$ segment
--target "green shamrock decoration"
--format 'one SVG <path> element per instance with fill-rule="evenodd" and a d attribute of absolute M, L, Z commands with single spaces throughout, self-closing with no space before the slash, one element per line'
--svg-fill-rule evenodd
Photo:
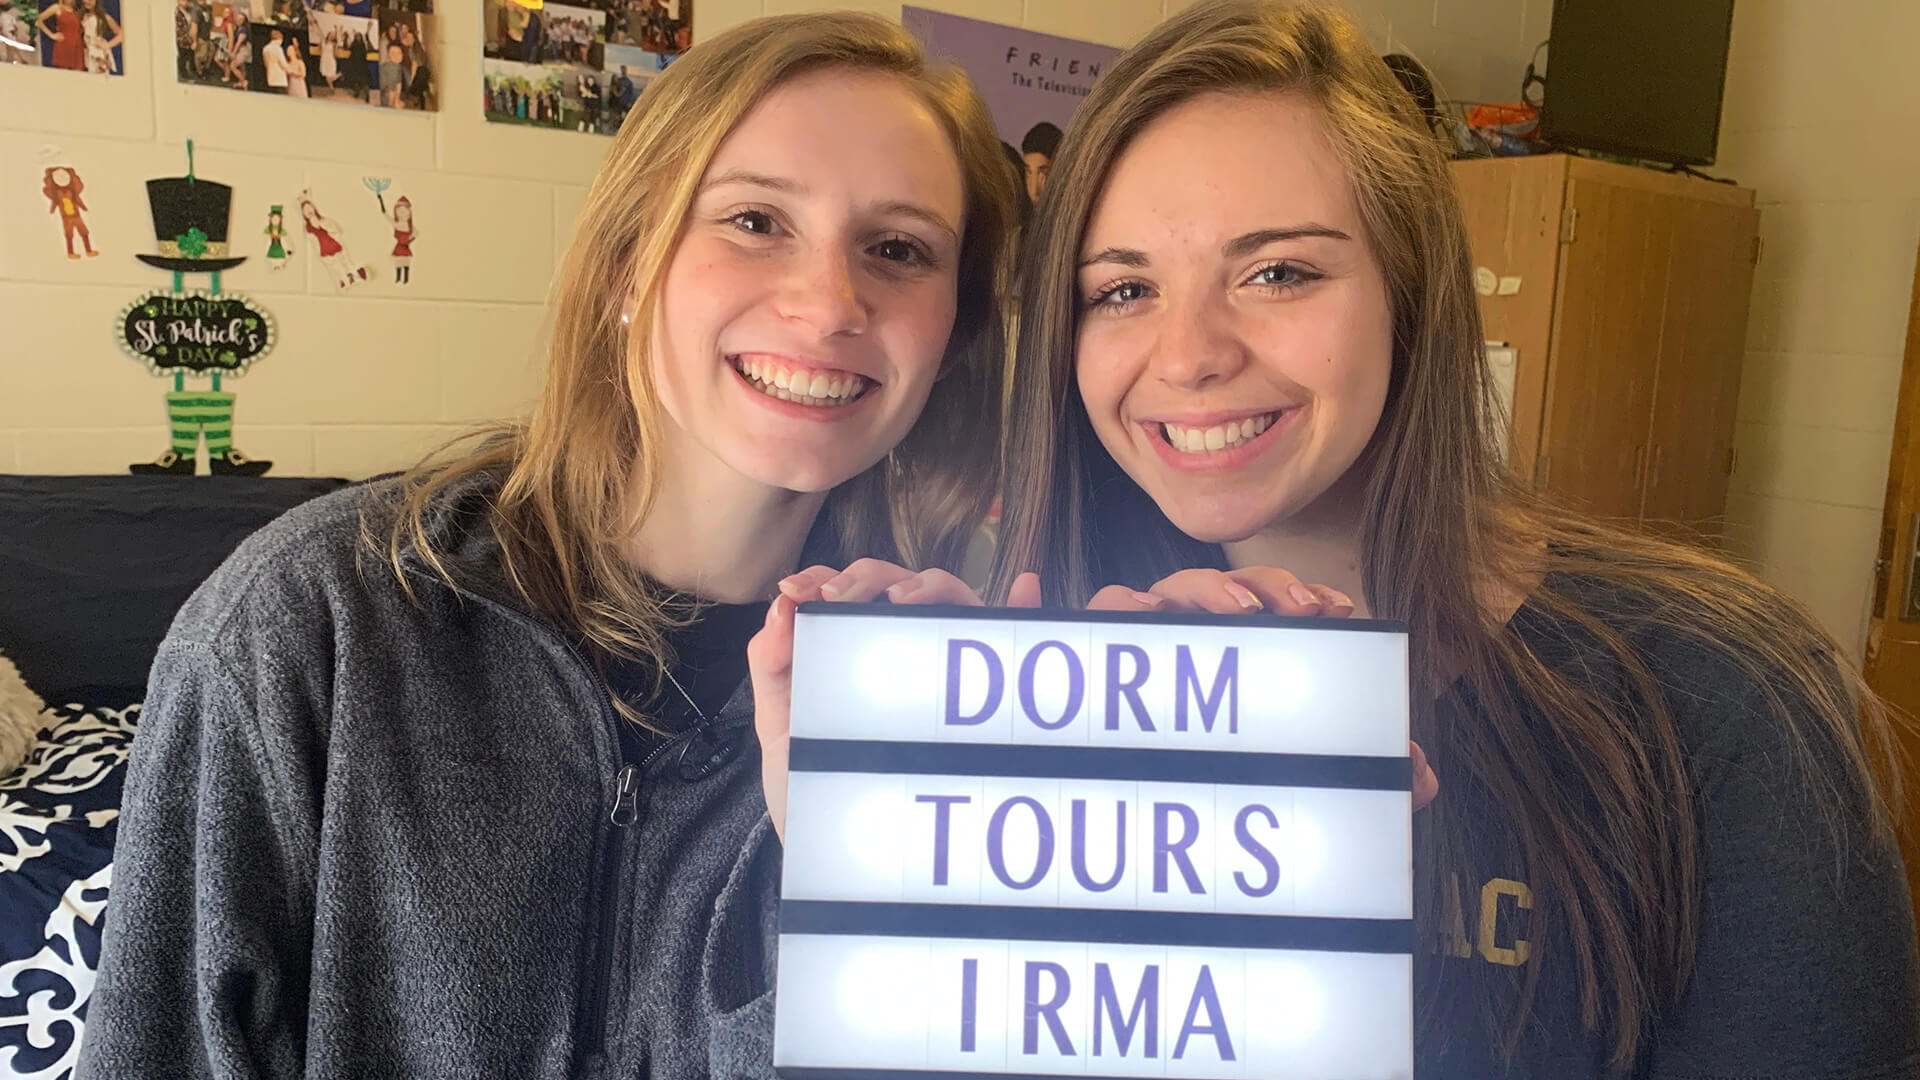
<path fill-rule="evenodd" d="M 257 329 L 258 325 L 258 319 L 249 318 L 243 321 L 246 329 L 251 330 Z"/>
<path fill-rule="evenodd" d="M 163 345 L 156 346 L 154 351 L 156 355 L 165 357 L 168 352 L 167 346 Z"/>
<path fill-rule="evenodd" d="M 221 353 L 220 358 L 220 362 L 224 365 L 232 366 L 237 363 L 237 358 L 235 353 L 231 350 L 226 350 Z"/>
<path fill-rule="evenodd" d="M 143 310 L 146 315 L 150 317 L 153 317 L 157 315 L 157 309 L 151 305 L 146 305 Z"/>
<path fill-rule="evenodd" d="M 175 239 L 183 255 L 189 258 L 197 259 L 206 254 L 208 247 L 207 242 L 208 238 L 206 233 L 197 227 L 194 227 Z"/>

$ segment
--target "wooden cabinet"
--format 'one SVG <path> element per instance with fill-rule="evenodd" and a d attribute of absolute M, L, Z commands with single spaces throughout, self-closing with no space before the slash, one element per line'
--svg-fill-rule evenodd
<path fill-rule="evenodd" d="M 1457 162 L 1453 166 L 1476 264 L 1486 338 L 1515 348 L 1509 457 L 1512 467 L 1538 487 L 1601 516 L 1682 525 L 1688 532 L 1718 537 L 1725 504 L 1759 221 L 1752 191 L 1710 181 L 1562 155 Z"/>

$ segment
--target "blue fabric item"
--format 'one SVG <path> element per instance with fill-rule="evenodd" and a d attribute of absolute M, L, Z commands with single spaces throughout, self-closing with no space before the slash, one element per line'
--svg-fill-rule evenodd
<path fill-rule="evenodd" d="M 44 715 L 47 724 L 23 767 L 0 781 L 0 1064 L 0 1075 L 41 1080 L 65 1080 L 77 1060 L 79 1040 L 95 978 L 126 761 L 140 706 L 117 706 L 95 697 L 51 706 Z"/>

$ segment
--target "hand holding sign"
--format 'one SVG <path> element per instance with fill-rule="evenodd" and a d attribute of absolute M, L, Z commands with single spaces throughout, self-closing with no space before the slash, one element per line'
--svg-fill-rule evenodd
<path fill-rule="evenodd" d="M 1132 611 L 1158 610 L 1208 612 L 1219 614 L 1250 614 L 1264 612 L 1279 615 L 1349 617 L 1356 610 L 1351 598 L 1325 585 L 1307 585 L 1287 570 L 1271 567 L 1252 567 L 1229 571 L 1197 568 L 1175 572 L 1143 593 L 1115 584 L 1098 591 L 1088 606 L 1089 610 Z"/>
<path fill-rule="evenodd" d="M 784 594 L 772 601 L 763 629 L 750 640 L 747 651 L 755 712 L 755 731 L 759 743 L 764 797 L 774 830 L 783 842 L 789 753 L 794 614 L 797 605 Z"/>
<path fill-rule="evenodd" d="M 1335 618 L 1350 618 L 1356 610 L 1353 601 L 1344 594 L 1325 585 L 1308 585 L 1283 568 L 1250 567 L 1229 571 L 1190 568 L 1163 579 L 1144 594 L 1120 585 L 1107 586 L 1095 594 L 1087 609 L 1129 612 L 1160 611 L 1198 611 L 1222 614 L 1256 614 L 1264 611 L 1284 615 L 1323 615 Z M 1418 743 L 1409 742 L 1413 766 L 1412 807 L 1417 812 L 1437 798 L 1439 782 Z"/>
<path fill-rule="evenodd" d="M 860 559 L 842 571 L 826 566 L 812 566 L 781 581 L 781 596 L 770 606 L 766 625 L 749 643 L 748 656 L 755 708 L 755 725 L 760 744 L 764 796 L 776 834 L 784 840 L 793 645 L 793 616 L 796 604 L 824 599 L 839 602 L 869 602 L 884 594 L 892 603 L 922 605 L 947 604 L 982 607 L 982 601 L 966 584 L 947 572 L 935 569 L 918 573 L 878 559 Z M 1038 576 L 1028 573 L 1017 578 L 1008 607 L 1038 607 L 1040 598 Z"/>

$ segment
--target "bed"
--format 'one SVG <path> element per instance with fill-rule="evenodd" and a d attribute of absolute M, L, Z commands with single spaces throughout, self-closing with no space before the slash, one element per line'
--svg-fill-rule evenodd
<path fill-rule="evenodd" d="M 24 766 L 0 778 L 0 1079 L 67 1080 L 75 1063 L 99 956 L 101 930 L 111 910 L 112 854 L 123 776 L 152 657 L 178 606 L 243 538 L 287 509 L 342 485 L 338 480 L 295 478 L 58 477 L 0 476 L 0 652 L 16 663 L 29 686 L 47 702 L 40 731 Z"/>

